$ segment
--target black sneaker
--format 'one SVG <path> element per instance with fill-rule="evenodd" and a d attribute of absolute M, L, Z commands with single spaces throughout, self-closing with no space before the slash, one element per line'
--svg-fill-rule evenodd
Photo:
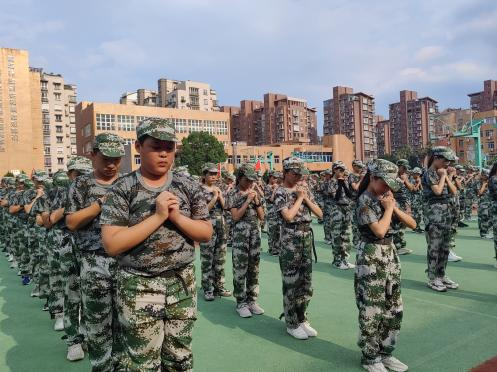
<path fill-rule="evenodd" d="M 469 225 L 463 222 L 459 222 L 458 225 L 458 227 L 460 227 L 464 228 L 469 226 Z"/>

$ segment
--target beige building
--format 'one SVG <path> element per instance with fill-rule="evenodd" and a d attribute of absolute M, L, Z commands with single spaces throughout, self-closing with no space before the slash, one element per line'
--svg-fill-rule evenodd
<path fill-rule="evenodd" d="M 354 145 L 355 158 L 362 160 L 368 161 L 377 157 L 376 131 L 375 110 L 374 97 L 361 92 L 355 93 L 352 88 L 340 86 L 333 87 L 333 98 L 327 100 L 323 102 L 323 113 L 324 117 L 323 130 L 324 135 L 343 134 L 351 140 Z"/>
<path fill-rule="evenodd" d="M 190 81 L 190 80 L 183 81 L 167 79 L 162 78 L 158 80 L 158 106 L 163 107 L 204 111 L 219 111 L 216 91 L 210 87 L 210 85 L 206 83 Z"/>
<path fill-rule="evenodd" d="M 88 155 L 92 149 L 92 143 L 96 135 L 103 132 L 112 132 L 121 136 L 127 144 L 131 144 L 131 155 L 135 163 L 132 169 L 140 164 L 139 156 L 135 153 L 133 145 L 136 139 L 135 129 L 137 124 L 146 117 L 159 117 L 171 119 L 175 123 L 178 139 L 186 138 L 190 133 L 203 131 L 213 135 L 228 148 L 230 144 L 230 119 L 229 114 L 221 112 L 212 112 L 132 105 L 86 102 L 80 102 L 76 107 L 76 132 L 77 154 L 82 155 Z"/>
<path fill-rule="evenodd" d="M 157 92 L 150 90 L 143 89 L 139 89 L 134 92 L 127 92 L 122 95 L 120 99 L 120 104 L 132 105 L 147 106 L 157 106 Z"/>
<path fill-rule="evenodd" d="M 341 160 L 350 168 L 354 159 L 353 154 L 353 144 L 349 139 L 342 135 L 333 135 L 331 136 L 323 136 L 323 145 L 307 144 L 287 144 L 256 146 L 251 146 L 241 142 L 234 142 L 227 149 L 228 160 L 225 167 L 231 171 L 237 166 L 246 162 L 256 163 L 258 159 L 261 159 L 261 169 L 264 171 L 270 169 L 270 160 L 272 157 L 273 169 L 280 171 L 282 170 L 282 161 L 286 158 L 292 156 L 297 156 L 304 160 L 307 168 L 312 172 L 317 172 L 322 171 L 331 167 L 333 161 Z"/>
<path fill-rule="evenodd" d="M 43 169 L 42 126 L 40 84 L 40 70 L 29 68 L 29 55 L 27 50 L 0 48 L 0 177 L 9 171 L 24 171 L 29 175 L 33 169 Z"/>
<path fill-rule="evenodd" d="M 76 85 L 66 84 L 61 74 L 45 73 L 41 71 L 41 79 L 40 83 L 41 91 L 41 104 L 43 131 L 44 161 L 45 172 L 52 174 L 59 170 L 66 170 L 67 160 L 73 155 L 77 154 L 76 143 L 76 125 L 75 116 L 76 94 Z"/>
<path fill-rule="evenodd" d="M 378 157 L 391 154 L 391 144 L 390 140 L 391 138 L 390 129 L 390 125 L 389 120 L 385 120 L 382 115 L 376 115 L 376 140 Z"/>

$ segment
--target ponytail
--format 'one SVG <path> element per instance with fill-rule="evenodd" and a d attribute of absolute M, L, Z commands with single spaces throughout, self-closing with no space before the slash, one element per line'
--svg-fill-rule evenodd
<path fill-rule="evenodd" d="M 429 158 L 428 160 L 427 167 L 428 168 L 430 168 L 434 160 L 435 156 L 432 154 Z"/>
<path fill-rule="evenodd" d="M 368 170 L 362 180 L 359 186 L 358 191 L 357 197 L 359 197 L 368 187 L 370 182 L 371 174 L 369 170 Z"/>

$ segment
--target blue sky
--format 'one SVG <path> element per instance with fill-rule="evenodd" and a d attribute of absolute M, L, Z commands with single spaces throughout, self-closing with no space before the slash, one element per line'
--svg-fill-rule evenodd
<path fill-rule="evenodd" d="M 30 50 L 30 65 L 65 75 L 66 81 L 78 85 L 78 100 L 117 102 L 121 93 L 141 88 L 155 89 L 159 77 L 209 82 L 217 91 L 220 105 L 238 105 L 241 99 L 261 99 L 264 93 L 270 91 L 308 99 L 310 105 L 318 108 L 318 122 L 322 126 L 322 101 L 331 97 L 332 86 L 345 85 L 376 96 L 376 112 L 387 116 L 389 103 L 397 101 L 401 89 L 417 90 L 420 96 L 430 96 L 438 100 L 440 108 L 469 106 L 467 93 L 483 90 L 483 79 L 497 79 L 497 4 L 496 0 L 378 1 L 329 0 L 313 1 L 254 0 L 250 1 L 222 0 L 180 0 L 176 1 L 142 0 L 59 1 L 3 0 L 0 16 L 0 46 Z"/>

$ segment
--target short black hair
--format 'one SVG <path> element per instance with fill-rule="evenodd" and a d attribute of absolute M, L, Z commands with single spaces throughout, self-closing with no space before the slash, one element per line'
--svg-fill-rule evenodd
<path fill-rule="evenodd" d="M 147 138 L 150 138 L 150 135 L 146 134 L 143 135 L 137 139 L 140 144 L 143 145 Z"/>

